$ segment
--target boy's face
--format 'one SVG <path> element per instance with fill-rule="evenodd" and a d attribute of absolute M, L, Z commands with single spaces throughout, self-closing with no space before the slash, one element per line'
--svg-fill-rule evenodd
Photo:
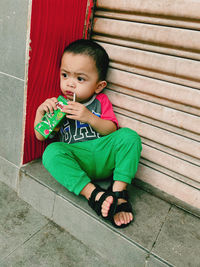
<path fill-rule="evenodd" d="M 79 54 L 75 54 L 67 52 L 63 55 L 61 62 L 60 75 L 60 87 L 62 92 L 69 100 L 73 100 L 73 94 L 76 93 L 76 101 L 82 103 L 86 102 L 91 98 L 94 93 L 98 93 L 102 82 L 98 78 L 98 74 L 94 60 L 90 56 Z"/>

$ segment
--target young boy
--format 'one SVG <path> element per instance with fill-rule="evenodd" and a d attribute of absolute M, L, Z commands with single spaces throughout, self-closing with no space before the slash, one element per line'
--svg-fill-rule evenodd
<path fill-rule="evenodd" d="M 100 45 L 90 40 L 83 40 L 81 39 L 74 42 L 65 48 L 61 61 L 60 74 L 60 86 L 63 96 L 69 100 L 67 105 L 61 110 L 66 113 L 66 117 L 57 133 L 59 142 L 54 142 L 47 147 L 43 155 L 43 164 L 53 177 L 70 191 L 77 195 L 81 194 L 87 199 L 90 206 L 100 215 L 104 218 L 110 220 L 115 227 L 125 227 L 129 225 L 133 219 L 133 214 L 131 206 L 128 200 L 128 194 L 126 188 L 131 182 L 137 170 L 139 160 L 141 151 L 141 140 L 137 133 L 127 128 L 118 129 L 118 123 L 112 108 L 112 105 L 105 94 L 101 93 L 107 84 L 106 77 L 109 61 L 107 53 Z M 36 112 L 35 125 L 39 123 L 46 112 L 54 112 L 57 108 L 56 106 L 57 98 L 53 97 L 43 102 L 38 108 Z M 102 179 L 110 177 L 113 175 L 113 181 L 109 189 L 105 190 L 94 184 L 95 179 Z M 37 139 L 43 141 L 44 137 L 35 131 Z M 75 93 L 76 100 L 72 101 Z"/>

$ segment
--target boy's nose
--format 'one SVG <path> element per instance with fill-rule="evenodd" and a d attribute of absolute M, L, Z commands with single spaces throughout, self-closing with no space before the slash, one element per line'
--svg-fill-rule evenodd
<path fill-rule="evenodd" d="M 67 86 L 75 88 L 73 87 L 75 87 L 75 83 L 73 79 L 69 78 L 71 79 L 68 79 L 67 84 Z"/>

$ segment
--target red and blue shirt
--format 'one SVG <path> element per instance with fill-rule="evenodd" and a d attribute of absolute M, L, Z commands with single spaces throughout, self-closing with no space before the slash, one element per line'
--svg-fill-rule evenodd
<path fill-rule="evenodd" d="M 85 123 L 81 123 L 80 121 L 68 119 L 69 118 L 65 118 L 59 132 L 59 139 L 61 142 L 70 143 L 81 142 L 89 140 L 92 140 L 101 137 L 100 134 L 95 131 L 89 124 Z M 104 93 L 99 93 L 101 94 L 95 95 L 88 101 L 89 102 L 83 104 L 93 113 L 93 114 L 103 119 L 113 121 L 117 126 L 118 128 L 118 122 L 114 113 L 112 105 L 108 98 Z"/>

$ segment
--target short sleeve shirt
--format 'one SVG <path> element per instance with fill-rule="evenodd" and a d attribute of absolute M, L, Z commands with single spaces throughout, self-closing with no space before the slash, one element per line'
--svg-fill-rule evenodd
<path fill-rule="evenodd" d="M 92 140 L 101 137 L 100 134 L 95 131 L 89 124 L 85 123 L 81 123 L 81 122 L 77 120 L 73 120 L 66 118 L 65 118 L 59 132 L 59 140 L 62 142 L 70 143 L 81 142 L 88 140 Z M 112 105 L 108 98 L 104 93 L 99 93 L 101 94 L 95 95 L 88 101 L 88 102 L 84 104 L 93 114 L 103 119 L 109 120 L 114 122 L 118 129 L 118 122 L 114 113 Z"/>

